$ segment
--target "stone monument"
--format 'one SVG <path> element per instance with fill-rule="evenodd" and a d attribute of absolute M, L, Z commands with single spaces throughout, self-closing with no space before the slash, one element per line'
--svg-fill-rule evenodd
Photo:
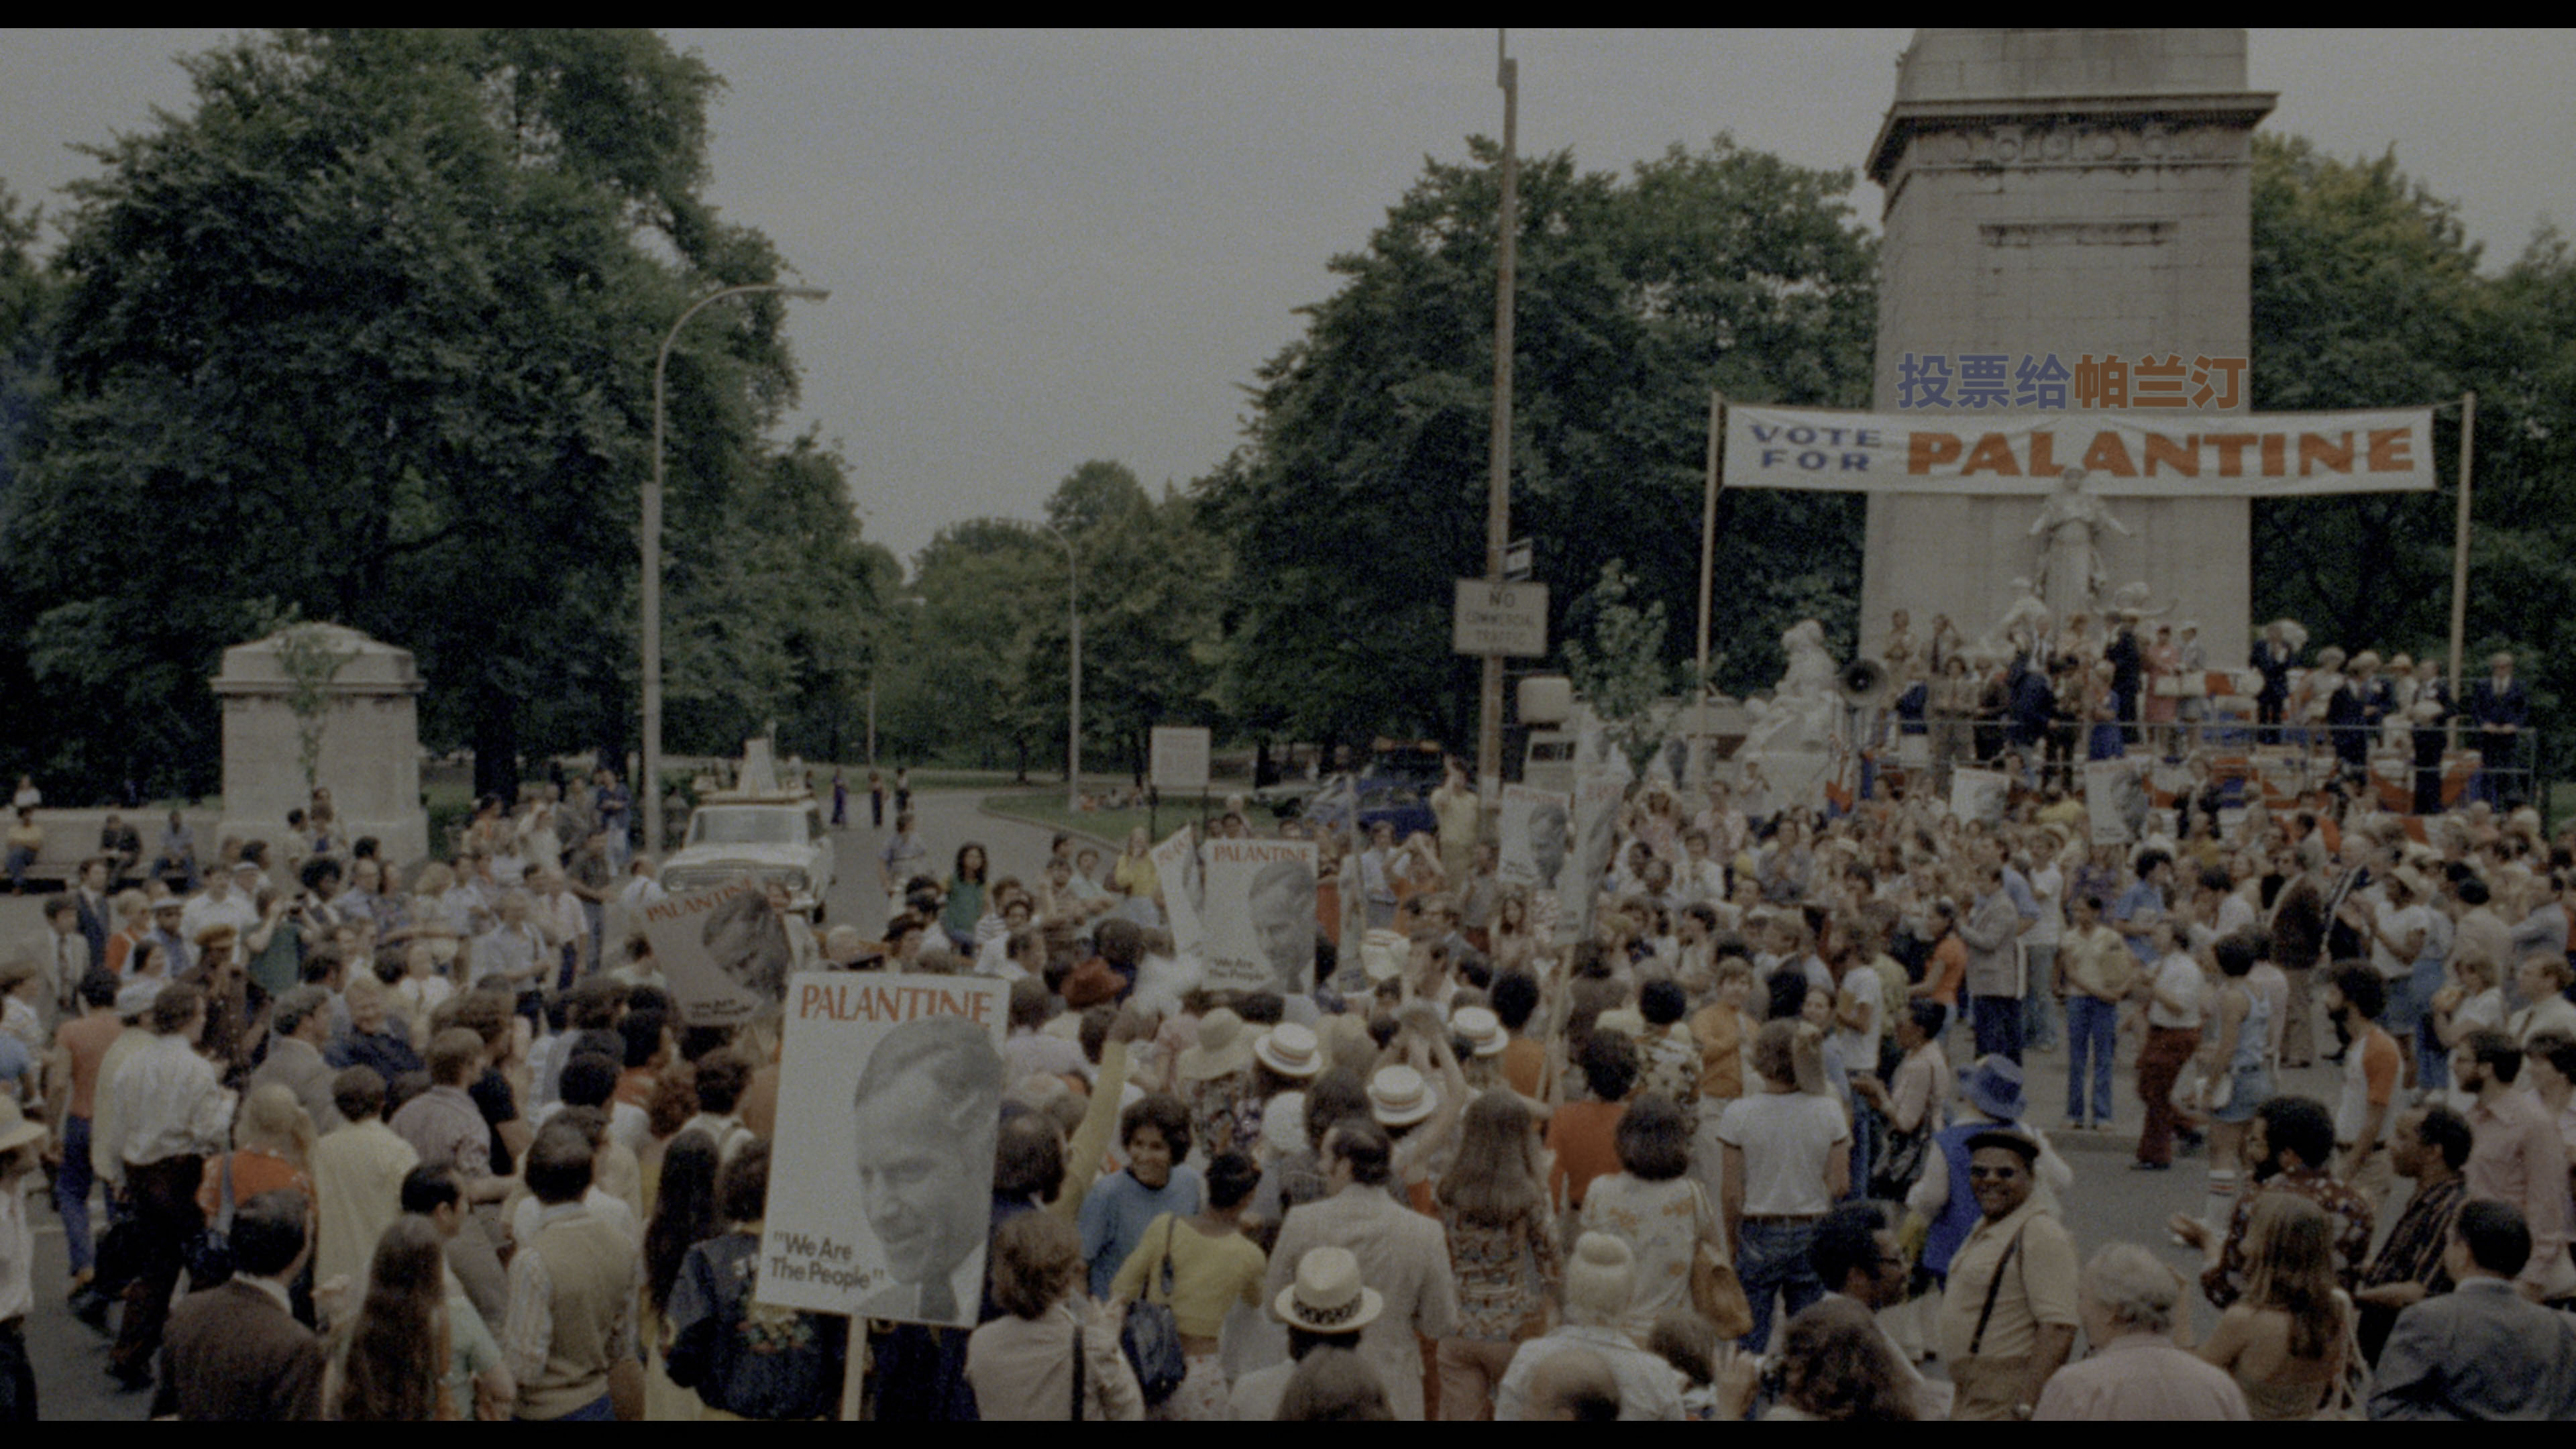
<path fill-rule="evenodd" d="M 2276 97 L 2245 90 L 2246 45 L 2240 30 L 1921 30 L 1900 61 L 1896 95 L 1868 159 L 1869 175 L 1886 190 L 1873 411 L 1898 414 L 1904 358 L 1970 354 L 2057 358 L 2069 370 L 2083 357 L 2244 359 L 2249 347 L 2250 134 Z M 2058 517 L 2076 510 L 2052 497 L 2044 514 L 2030 497 L 1876 492 L 1870 495 L 1861 611 L 1864 655 L 1876 655 L 1892 609 L 1908 609 L 1919 622 L 1944 613 L 1970 634 L 2016 605 L 2015 560 L 2032 558 L 2036 517 L 2068 547 L 2050 560 L 2044 594 L 2052 608 L 2079 592 L 2098 599 L 2135 582 L 2156 598 L 2182 601 L 2212 641 L 2250 640 L 2249 503 L 2241 497 L 2122 497 L 2118 527 Z M 2211 415 L 2247 410 L 2241 384 L 2231 403 L 2196 408 Z"/>
<path fill-rule="evenodd" d="M 428 821 L 421 797 L 416 695 L 424 688 L 411 654 L 339 625 L 305 624 L 226 650 L 211 686 L 221 701 L 224 816 L 218 834 L 269 841 L 273 858 L 303 853 L 289 848 L 288 811 L 305 808 L 311 798 L 304 766 L 307 724 L 315 728 L 315 782 L 330 791 L 343 838 L 377 837 L 383 858 L 400 867 L 428 856 Z M 300 660 L 314 660 L 309 690 L 299 685 Z"/>

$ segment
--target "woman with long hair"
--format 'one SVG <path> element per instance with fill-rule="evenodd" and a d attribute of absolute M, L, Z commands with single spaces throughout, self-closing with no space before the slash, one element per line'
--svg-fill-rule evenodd
<path fill-rule="evenodd" d="M 2338 1285 L 2335 1270 L 2333 1220 L 2312 1200 L 2288 1191 L 2265 1192 L 2254 1206 L 2248 1230 L 2246 1292 L 2226 1310 L 2199 1354 L 2204 1360 L 2234 1375 L 2253 1418 L 2260 1420 L 2310 1419 L 2344 1371 L 2354 1309 Z"/>
<path fill-rule="evenodd" d="M 1641 1344 L 1650 1334 L 1656 1318 L 1665 1311 L 1690 1308 L 1690 1275 L 1699 1243 L 1710 1242 L 1725 1253 L 1726 1233 L 1715 1207 L 1688 1173 L 1692 1120 L 1672 1098 L 1651 1093 L 1632 1099 L 1618 1122 L 1614 1142 L 1621 1171 L 1595 1179 L 1587 1192 L 1582 1211 L 1583 1229 L 1616 1237 L 1628 1245 L 1635 1264 L 1635 1286 L 1623 1327 Z"/>
<path fill-rule="evenodd" d="M 1531 916 L 1529 888 L 1521 885 L 1504 886 L 1498 896 L 1491 935 L 1493 972 L 1497 976 L 1516 971 L 1532 972 L 1539 943 Z"/>
<path fill-rule="evenodd" d="M 989 877 L 989 854 L 983 845 L 969 841 L 958 848 L 950 875 L 945 883 L 940 925 L 953 948 L 971 960 L 976 952 L 975 928 L 985 912 Z"/>
<path fill-rule="evenodd" d="M 442 1246 L 437 1230 L 426 1218 L 413 1215 L 399 1218 L 385 1231 L 373 1255 L 365 1297 L 350 1329 L 338 1367 L 336 1388 L 326 1399 L 333 1417 L 346 1421 L 423 1421 L 461 1416 L 446 1391 L 451 1359 Z"/>
<path fill-rule="evenodd" d="M 848 1319 L 840 1315 L 756 1309 L 759 1257 L 771 1163 L 770 1141 L 754 1137 L 725 1162 L 717 1180 L 717 1207 L 725 1228 L 690 1247 L 667 1299 L 672 1342 L 667 1354 L 670 1378 L 697 1394 L 702 1419 L 809 1420 L 828 1416 L 839 1391 Z"/>
<path fill-rule="evenodd" d="M 1109 884 L 1113 890 L 1130 899 L 1156 900 L 1161 889 L 1158 871 L 1151 854 L 1151 839 L 1145 827 L 1139 826 L 1131 830 L 1123 850 L 1113 867 Z"/>
<path fill-rule="evenodd" d="M 1462 1421 L 1489 1418 L 1491 1396 L 1519 1343 L 1546 1330 L 1548 1305 L 1561 1284 L 1563 1269 L 1535 1120 L 1525 1101 L 1510 1090 L 1489 1090 L 1467 1106 L 1453 1163 L 1436 1186 L 1436 1205 L 1446 1233 L 1459 1299 L 1458 1328 L 1437 1344 L 1441 1418 Z"/>
<path fill-rule="evenodd" d="M 653 1421 L 685 1421 L 699 1418 L 698 1398 L 671 1381 L 663 1367 L 670 1345 L 670 1309 L 673 1290 L 690 1249 L 721 1231 L 723 1220 L 717 1200 L 719 1157 L 716 1142 L 703 1131 L 689 1129 L 672 1139 L 662 1155 L 653 1214 L 645 1233 L 643 1251 L 645 1275 L 643 1328 L 650 1350 L 646 1386 L 646 1419 Z"/>
<path fill-rule="evenodd" d="M 1902 1422 L 1916 1420 L 1913 1392 L 1900 1365 L 1866 1310 L 1853 1300 L 1836 1295 L 1817 1302 L 1791 1319 L 1784 1330 L 1778 1356 L 1782 1391 L 1764 1419 L 1872 1422 Z M 1735 1353 L 1720 1372 L 1718 1397 L 1721 1417 L 1740 1418 L 1750 1403 L 1761 1361 L 1751 1354 Z"/>

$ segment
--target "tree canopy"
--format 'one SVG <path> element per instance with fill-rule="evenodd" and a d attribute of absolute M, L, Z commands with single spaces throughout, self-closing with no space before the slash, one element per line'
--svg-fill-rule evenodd
<path fill-rule="evenodd" d="M 1478 139 L 1464 164 L 1434 160 L 1361 251 L 1334 259 L 1340 290 L 1308 309 L 1306 333 L 1259 371 L 1247 443 L 1198 488 L 1210 518 L 1233 544 L 1238 566 L 1226 595 L 1230 699 L 1253 732 L 1348 741 L 1375 732 L 1466 738 L 1473 728 L 1477 664 L 1449 653 L 1450 580 L 1483 574 L 1499 149 Z M 1850 173 L 1806 171 L 1720 138 L 1703 151 L 1676 148 L 1624 176 L 1578 170 L 1569 152 L 1527 160 L 1520 170 L 1512 531 L 1534 539 L 1536 577 L 1551 582 L 1556 633 L 1612 560 L 1623 560 L 1638 598 L 1695 610 L 1708 395 L 1713 388 L 1745 400 L 1851 406 L 1866 400 L 1874 304 L 1874 247 L 1849 214 Z M 1830 599 L 1847 617 L 1859 574 L 1859 511 L 1850 499 L 1814 493 L 1727 497 L 1721 531 L 1725 582 L 1715 611 L 1719 645 L 1745 681 L 1776 670 L 1776 637 L 1798 614 Z"/>
<path fill-rule="evenodd" d="M 292 31 L 241 40 L 187 61 L 195 107 L 94 151 L 103 172 L 72 187 L 49 358 L 57 391 L 0 500 L 0 531 L 37 702 L 10 727 L 58 777 L 200 791 L 212 784 L 216 712 L 204 686 L 219 651 L 289 617 L 332 618 L 414 651 L 428 680 L 423 731 L 433 743 L 474 745 L 484 785 L 508 782 L 523 747 L 617 746 L 632 737 L 637 488 L 649 465 L 652 356 L 671 320 L 712 286 L 777 279 L 782 265 L 763 236 L 722 221 L 704 201 L 706 106 L 719 80 L 645 31 Z M 861 662 L 864 638 L 835 623 L 865 606 L 866 576 L 836 457 L 806 439 L 781 453 L 760 440 L 796 393 L 775 299 L 755 298 L 702 313 L 670 365 L 669 645 L 674 748 L 728 749 L 748 721 L 795 713 Z"/>

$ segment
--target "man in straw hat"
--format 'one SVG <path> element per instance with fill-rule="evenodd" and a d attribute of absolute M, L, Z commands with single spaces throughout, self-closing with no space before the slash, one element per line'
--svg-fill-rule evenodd
<path fill-rule="evenodd" d="M 1385 1307 L 1384 1295 L 1364 1285 L 1359 1260 L 1348 1248 L 1328 1246 L 1310 1250 L 1297 1260 L 1294 1281 L 1272 1298 L 1273 1311 L 1287 1327 L 1289 1359 L 1244 1375 L 1229 1391 L 1229 1418 L 1239 1421 L 1269 1421 L 1275 1417 L 1282 1394 L 1296 1366 L 1317 1348 L 1358 1349 L 1362 1332 L 1380 1319 Z"/>
<path fill-rule="evenodd" d="M 1520 1345 L 1495 1392 L 1495 1420 L 1518 1421 L 1532 1417 L 1545 1406 L 1532 1403 L 1533 1380 L 1545 1377 L 1544 1368 L 1562 1355 L 1587 1351 L 1605 1361 L 1618 1384 L 1621 1420 L 1682 1420 L 1680 1374 L 1660 1357 L 1637 1346 L 1620 1327 L 1636 1290 L 1636 1264 L 1629 1244 L 1610 1234 L 1587 1232 L 1581 1236 L 1565 1268 L 1564 1317 L 1555 1330 Z"/>
<path fill-rule="evenodd" d="M 35 1380 L 25 1340 L 25 1323 L 34 1306 L 32 1289 L 33 1241 L 23 1186 L 38 1169 L 38 1152 L 48 1135 L 44 1125 L 26 1120 L 15 1100 L 0 1095 L 0 1423 L 32 1423 L 39 1419 Z"/>
<path fill-rule="evenodd" d="M 1380 1375 L 1398 1419 L 1424 1418 L 1423 1368 L 1415 1334 L 1438 1338 L 1450 1334 L 1456 1324 L 1459 1301 L 1440 1222 L 1414 1212 L 1390 1193 L 1393 1147 L 1384 1128 L 1371 1121 L 1344 1120 L 1329 1130 L 1323 1145 L 1327 1181 L 1334 1195 L 1289 1210 L 1271 1256 L 1267 1289 L 1275 1301 L 1309 1251 L 1321 1247 L 1345 1247 L 1357 1258 L 1366 1279 L 1383 1292 L 1386 1313 L 1362 1332 L 1361 1355 Z"/>

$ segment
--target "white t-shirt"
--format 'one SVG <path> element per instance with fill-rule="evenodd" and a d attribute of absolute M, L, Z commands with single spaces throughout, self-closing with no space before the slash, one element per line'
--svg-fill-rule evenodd
<path fill-rule="evenodd" d="M 2162 959 L 2155 968 L 2153 989 L 2158 999 L 2151 1000 L 2147 1017 L 2152 1026 L 2183 1030 L 2197 1030 L 2201 1028 L 2206 984 L 2199 966 L 2190 956 L 2178 952 Z M 2168 1007 L 2162 998 L 2169 998 L 2183 1004 L 2179 1010 Z"/>
<path fill-rule="evenodd" d="M 2381 917 L 2378 931 L 2373 934 L 2371 948 L 2371 964 L 2385 977 L 2393 978 L 2407 976 L 2412 970 L 2413 957 L 2399 958 L 2390 942 L 2402 942 L 2415 933 L 2426 933 L 2424 939 L 2429 942 L 2432 919 L 2430 910 L 2419 902 Z"/>
<path fill-rule="evenodd" d="M 1863 964 L 1846 972 L 1841 989 L 1850 993 L 1859 1007 L 1864 1023 L 1859 1029 L 1838 1028 L 1834 1037 L 1849 1070 L 1875 1075 L 1879 1059 L 1879 1041 L 1884 1021 L 1884 980 L 1875 969 Z"/>
<path fill-rule="evenodd" d="M 2039 909 L 2038 917 L 2022 939 L 2027 946 L 2053 948 L 2060 943 L 2064 922 L 2064 873 L 2052 860 L 2030 875 L 2028 881 Z"/>
<path fill-rule="evenodd" d="M 1833 1154 L 1846 1150 L 1850 1135 L 1839 1103 L 1831 1097 L 1763 1090 L 1729 1104 L 1716 1129 L 1720 1142 L 1743 1150 L 1745 1179 L 1742 1211 L 1746 1214 L 1768 1216 L 1823 1214 L 1832 1205 L 1825 1174 Z"/>

